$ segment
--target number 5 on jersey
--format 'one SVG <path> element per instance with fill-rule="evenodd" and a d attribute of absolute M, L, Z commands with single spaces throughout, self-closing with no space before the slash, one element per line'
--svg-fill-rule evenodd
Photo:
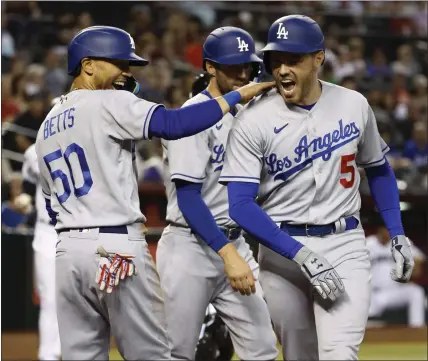
<path fill-rule="evenodd" d="M 340 184 L 345 188 L 350 188 L 354 185 L 355 177 L 355 168 L 353 164 L 352 163 L 355 159 L 355 154 L 351 154 L 349 155 L 343 155 L 341 158 L 341 175 L 345 175 L 345 177 L 340 178 Z M 348 179 L 348 174 L 350 174 L 350 179 Z"/>
<path fill-rule="evenodd" d="M 61 152 L 61 148 L 43 157 L 54 183 L 57 178 L 61 179 L 64 191 L 60 196 L 55 191 L 55 194 L 60 204 L 63 204 L 70 197 L 71 191 L 69 179 L 65 173 L 60 169 L 52 170 L 50 163 L 58 159 L 64 158 L 66 164 L 69 172 L 74 190 L 74 195 L 78 198 L 87 194 L 93 185 L 93 182 L 84 151 L 80 146 L 75 143 L 73 143 L 68 146 L 63 155 Z M 83 185 L 76 187 L 75 177 L 74 177 L 72 168 L 70 162 L 70 157 L 74 152 L 78 159 L 83 178 Z"/>

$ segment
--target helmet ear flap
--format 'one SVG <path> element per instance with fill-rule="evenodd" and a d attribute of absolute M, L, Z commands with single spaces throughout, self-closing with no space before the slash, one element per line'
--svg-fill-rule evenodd
<path fill-rule="evenodd" d="M 263 53 L 263 62 L 265 69 L 265 70 L 268 74 L 272 75 L 272 70 L 270 66 L 270 53 L 271 52 L 267 51 Z"/>
<path fill-rule="evenodd" d="M 262 74 L 262 68 L 261 64 L 257 63 L 252 63 L 252 68 L 253 70 L 250 77 L 251 79 L 249 80 L 254 80 L 256 78 L 260 77 Z"/>

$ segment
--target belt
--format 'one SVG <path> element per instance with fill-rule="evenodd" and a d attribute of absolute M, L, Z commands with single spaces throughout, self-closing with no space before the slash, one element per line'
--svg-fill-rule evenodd
<path fill-rule="evenodd" d="M 233 241 L 239 238 L 242 234 L 242 228 L 237 227 L 233 228 L 223 228 L 219 227 L 220 231 L 230 240 Z M 192 235 L 196 233 L 190 228 L 186 226 L 172 222 L 167 222 L 168 224 L 169 225 L 180 228 L 188 229 Z"/>
<path fill-rule="evenodd" d="M 300 225 L 288 224 L 285 222 L 281 222 L 280 228 L 285 231 L 291 236 L 315 236 L 322 237 L 331 234 L 339 233 L 357 228 L 359 224 L 358 218 L 352 217 L 343 218 L 336 222 L 330 224 L 324 225 L 314 225 L 306 224 Z"/>
<path fill-rule="evenodd" d="M 239 238 L 242 234 L 242 229 L 238 227 L 234 227 L 236 228 L 220 228 L 220 229 L 222 232 L 228 239 L 233 241 Z"/>
<path fill-rule="evenodd" d="M 58 233 L 64 232 L 68 232 L 72 230 L 76 230 L 81 232 L 85 229 L 88 229 L 99 228 L 99 233 L 123 234 L 128 234 L 128 231 L 127 226 L 101 226 L 103 227 L 99 227 L 79 228 L 68 228 L 59 230 Z"/>

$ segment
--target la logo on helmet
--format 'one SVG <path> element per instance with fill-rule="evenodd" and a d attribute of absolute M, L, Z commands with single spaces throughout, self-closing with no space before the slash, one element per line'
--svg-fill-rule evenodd
<path fill-rule="evenodd" d="M 249 51 L 248 45 L 243 39 L 242 41 L 240 37 L 237 37 L 238 43 L 238 48 L 240 52 L 247 51 Z"/>
<path fill-rule="evenodd" d="M 131 48 L 135 50 L 135 44 L 134 40 L 130 34 L 128 34 L 129 38 L 130 38 L 130 42 Z"/>
<path fill-rule="evenodd" d="M 288 39 L 288 30 L 287 32 L 283 24 L 284 23 L 279 23 L 279 25 L 277 33 L 277 39 Z"/>

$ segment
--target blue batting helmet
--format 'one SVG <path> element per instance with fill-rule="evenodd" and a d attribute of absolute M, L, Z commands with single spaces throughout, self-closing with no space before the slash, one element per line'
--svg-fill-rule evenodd
<path fill-rule="evenodd" d="M 116 27 L 104 26 L 93 26 L 82 30 L 74 36 L 68 47 L 68 75 L 77 75 L 80 68 L 80 63 L 83 58 L 95 58 L 117 60 L 128 60 L 131 66 L 146 66 L 149 62 L 145 59 L 140 57 L 135 54 L 135 44 L 131 35 L 125 31 Z"/>
<path fill-rule="evenodd" d="M 251 35 L 245 30 L 235 27 L 222 27 L 215 30 L 209 34 L 203 46 L 203 68 L 206 70 L 205 62 L 207 61 L 223 65 L 233 65 L 249 63 L 253 63 L 253 70 L 252 78 L 255 78 L 260 72 L 262 60 L 256 55 L 255 43 Z"/>
<path fill-rule="evenodd" d="M 267 73 L 271 73 L 269 62 L 269 51 L 275 51 L 305 54 L 312 53 L 325 50 L 323 33 L 318 23 L 311 18 L 303 15 L 290 15 L 288 16 L 282 17 L 275 21 L 271 26 L 268 33 L 268 41 L 266 45 L 261 51 L 264 53 L 263 60 Z"/>

